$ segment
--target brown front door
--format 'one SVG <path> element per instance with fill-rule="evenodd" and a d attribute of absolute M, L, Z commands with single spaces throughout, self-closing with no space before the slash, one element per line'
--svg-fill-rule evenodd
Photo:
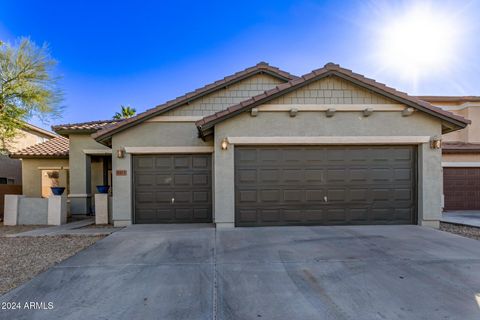
<path fill-rule="evenodd" d="M 311 225 L 354 225 L 377 224 L 409 224 L 416 223 L 416 154 L 414 146 L 309 146 L 263 147 L 235 147 L 235 221 L 237 226 Z"/>
<path fill-rule="evenodd" d="M 480 168 L 445 167 L 447 168 L 443 168 L 444 180 L 444 210 L 480 210 Z"/>
<path fill-rule="evenodd" d="M 212 184 L 211 175 L 212 167 L 211 154 L 169 154 L 167 155 L 143 155 L 133 156 L 134 212 L 134 220 L 136 224 L 153 223 L 189 223 L 212 222 Z"/>

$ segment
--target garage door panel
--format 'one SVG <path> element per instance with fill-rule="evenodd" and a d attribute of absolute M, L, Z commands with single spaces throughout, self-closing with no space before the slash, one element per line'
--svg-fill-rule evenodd
<path fill-rule="evenodd" d="M 260 209 L 259 211 L 260 219 L 261 221 L 266 222 L 273 222 L 280 221 L 281 219 L 280 209 Z"/>
<path fill-rule="evenodd" d="M 143 155 L 133 156 L 134 196 L 134 223 L 178 223 L 211 222 L 212 217 L 211 160 L 211 155 L 193 155 L 184 154 L 180 155 Z"/>
<path fill-rule="evenodd" d="M 280 190 L 261 190 L 260 193 L 260 201 L 263 202 L 279 202 L 281 198 L 280 197 Z"/>
<path fill-rule="evenodd" d="M 208 173 L 202 173 L 198 174 L 193 174 L 192 179 L 192 184 L 197 187 L 203 186 L 208 188 L 211 185 L 210 176 Z"/>
<path fill-rule="evenodd" d="M 154 168 L 154 163 L 153 159 L 149 159 L 141 158 L 140 159 L 136 159 L 135 164 L 137 168 L 141 168 L 145 169 Z"/>
<path fill-rule="evenodd" d="M 323 190 L 306 190 L 305 193 L 305 199 L 307 203 L 312 202 L 324 202 L 325 196 L 326 195 L 325 190 L 321 189 Z"/>
<path fill-rule="evenodd" d="M 255 190 L 245 190 L 239 192 L 239 201 L 240 203 L 249 202 L 256 202 L 257 200 L 257 191 Z"/>
<path fill-rule="evenodd" d="M 147 161 L 151 162 L 155 164 L 153 168 L 163 170 L 169 170 L 173 167 L 172 157 L 170 156 L 167 157 L 160 157 L 155 158 L 149 157 L 138 158 L 137 157 L 138 161 Z M 144 167 L 137 167 L 137 169 L 141 169 Z"/>
<path fill-rule="evenodd" d="M 280 170 L 274 169 L 259 169 L 259 183 L 268 183 L 272 182 L 277 183 L 280 181 L 280 177 L 281 173 Z M 256 169 L 255 172 L 255 176 L 251 177 L 250 181 L 255 183 L 256 182 Z M 244 181 L 246 180 L 241 180 Z"/>
<path fill-rule="evenodd" d="M 283 195 L 283 200 L 286 202 L 302 202 L 302 200 L 303 190 L 295 190 L 289 189 L 291 190 L 284 190 Z"/>
<path fill-rule="evenodd" d="M 243 183 L 256 183 L 257 179 L 257 170 L 255 169 L 241 169 L 243 170 L 239 170 L 237 174 L 238 180 L 238 182 Z"/>
<path fill-rule="evenodd" d="M 180 186 L 191 186 L 192 184 L 192 175 L 188 174 L 175 174 L 174 177 L 174 181 L 175 185 Z"/>
<path fill-rule="evenodd" d="M 173 180 L 171 174 L 158 174 L 156 175 L 148 175 L 150 176 L 152 181 L 154 181 L 149 185 L 151 186 L 158 185 L 162 185 L 167 186 L 171 184 Z M 141 185 L 141 181 L 139 177 L 142 175 L 137 175 L 137 180 L 140 180 L 137 182 L 137 186 L 139 186 Z"/>
<path fill-rule="evenodd" d="M 397 147 L 363 147 L 333 146 L 315 147 L 311 146 L 293 147 L 240 147 L 235 147 L 236 226 L 328 224 L 377 224 L 414 223 L 416 214 L 416 200 L 415 187 L 416 179 L 414 147 L 407 146 Z M 247 180 L 247 173 L 251 173 Z"/>
<path fill-rule="evenodd" d="M 156 177 L 149 174 L 141 174 L 137 176 L 137 185 L 140 186 L 144 187 L 143 186 L 147 187 L 155 185 L 155 183 Z"/>
<path fill-rule="evenodd" d="M 444 187 L 444 210 L 480 210 L 480 168 L 472 167 L 448 167 L 443 169 L 444 181 L 443 185 Z"/>

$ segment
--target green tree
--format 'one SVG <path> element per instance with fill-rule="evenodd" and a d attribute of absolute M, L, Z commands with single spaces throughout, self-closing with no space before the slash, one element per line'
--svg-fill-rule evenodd
<path fill-rule="evenodd" d="M 59 105 L 63 98 L 63 93 L 57 86 L 58 78 L 52 75 L 56 62 L 50 55 L 48 47 L 45 43 L 40 48 L 28 38 L 22 38 L 13 44 L 0 41 L 0 151 L 5 152 L 10 142 L 22 127 L 24 122 L 34 115 L 45 121 L 49 118 L 59 117 L 63 108 Z"/>
<path fill-rule="evenodd" d="M 123 106 L 122 104 L 121 108 L 121 112 L 116 112 L 113 118 L 117 120 L 130 118 L 136 114 L 136 109 L 132 108 L 129 106 Z"/>

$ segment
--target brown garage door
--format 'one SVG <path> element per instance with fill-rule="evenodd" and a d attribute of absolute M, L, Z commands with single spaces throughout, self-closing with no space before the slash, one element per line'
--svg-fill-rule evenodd
<path fill-rule="evenodd" d="M 134 223 L 195 223 L 212 221 L 211 155 L 197 154 L 177 154 L 173 155 L 141 155 L 133 157 L 134 179 Z"/>
<path fill-rule="evenodd" d="M 235 147 L 235 168 L 236 204 L 235 221 L 237 226 L 311 225 L 402 224 L 416 223 L 416 153 L 413 146 L 383 147 L 338 146 L 332 147 L 265 147 Z"/>
<path fill-rule="evenodd" d="M 471 168 L 449 167 L 447 168 L 443 168 L 444 176 L 444 206 L 445 210 L 476 210 L 480 209 L 480 168 Z"/>

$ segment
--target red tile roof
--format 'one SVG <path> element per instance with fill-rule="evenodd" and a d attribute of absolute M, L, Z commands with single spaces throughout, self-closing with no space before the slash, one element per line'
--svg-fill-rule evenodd
<path fill-rule="evenodd" d="M 115 133 L 155 116 L 181 106 L 190 101 L 196 99 L 213 92 L 226 86 L 231 85 L 246 78 L 259 73 L 265 73 L 285 81 L 295 79 L 298 77 L 273 66 L 272 66 L 265 62 L 261 62 L 256 65 L 219 80 L 162 104 L 128 119 L 123 122 L 104 128 L 91 136 L 99 142 L 106 140 Z"/>
<path fill-rule="evenodd" d="M 18 151 L 11 154 L 10 157 L 15 158 L 68 158 L 69 154 L 69 139 L 59 136 L 58 137 L 45 141 L 45 142 L 34 145 Z"/>
<path fill-rule="evenodd" d="M 205 117 L 195 123 L 201 136 L 205 136 L 211 133 L 211 129 L 215 124 L 234 116 L 282 95 L 302 87 L 312 82 L 328 76 L 334 75 L 394 100 L 428 113 L 441 119 L 450 122 L 456 126 L 462 128 L 469 124 L 470 120 L 433 106 L 427 102 L 394 89 L 383 84 L 347 69 L 341 67 L 337 64 L 329 63 L 322 68 L 313 71 L 300 77 L 283 84 L 281 84 L 274 88 L 228 108 L 227 109 Z"/>
<path fill-rule="evenodd" d="M 102 128 L 122 122 L 125 120 L 102 120 L 86 122 L 79 123 L 63 124 L 52 126 L 52 130 L 60 134 L 65 134 L 72 133 L 76 132 L 91 133 L 95 132 Z"/>

